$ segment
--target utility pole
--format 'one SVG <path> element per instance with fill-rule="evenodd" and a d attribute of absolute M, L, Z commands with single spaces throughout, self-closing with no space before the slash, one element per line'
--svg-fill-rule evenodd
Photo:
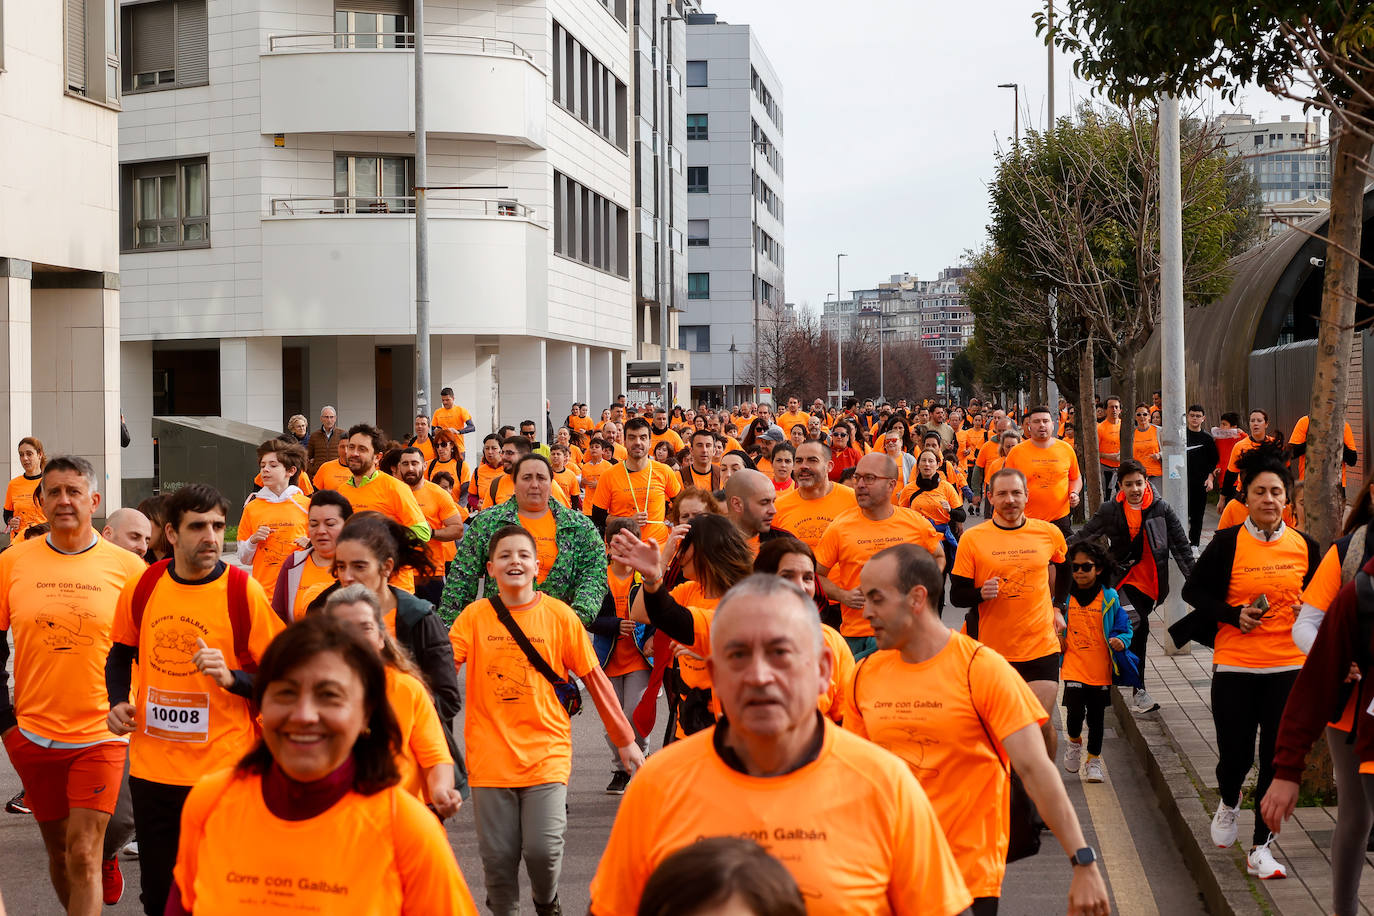
<path fill-rule="evenodd" d="M 427 155 L 425 109 L 424 59 L 423 43 L 424 33 L 423 0 L 414 0 L 414 116 L 415 138 L 415 245 L 416 291 L 415 314 L 416 328 L 415 351 L 415 384 L 414 415 L 430 415 L 429 388 L 431 383 L 430 358 L 431 354 L 427 208 Z"/>
<path fill-rule="evenodd" d="M 1186 438 L 1186 395 L 1179 117 L 1178 97 L 1169 95 L 1162 98 L 1159 106 L 1161 282 L 1161 310 L 1160 325 L 1162 346 L 1161 413 L 1161 447 L 1164 471 L 1165 499 L 1181 518 L 1188 518 Z M 1183 616 L 1183 605 L 1176 591 L 1164 604 L 1165 625 L 1171 625 Z M 1175 649 L 1172 640 L 1165 639 L 1167 654 L 1187 654 L 1189 648 Z"/>
<path fill-rule="evenodd" d="M 1049 334 L 1050 339 L 1047 356 L 1048 371 L 1046 379 L 1047 404 L 1057 422 L 1059 392 L 1055 377 L 1054 339 L 1057 335 L 1057 299 L 1052 291 L 1048 297 L 1048 303 L 1050 319 Z M 1054 82 L 1053 0 L 1047 0 L 1047 86 L 1047 132 L 1052 135 L 1055 123 Z"/>
<path fill-rule="evenodd" d="M 1014 139 L 1014 147 L 1019 149 L 1019 84 L 1014 82 L 1008 83 L 998 84 L 998 88 L 1013 89 Z"/>
<path fill-rule="evenodd" d="M 669 15 L 660 16 L 663 53 L 659 56 L 663 63 L 658 82 L 658 95 L 659 107 L 657 128 L 660 140 L 657 153 L 659 178 L 657 207 L 659 218 L 658 294 L 660 329 L 660 378 L 664 410 L 672 410 L 671 386 L 668 376 L 668 352 L 670 345 L 669 301 L 672 297 L 671 226 L 668 213 L 671 197 L 668 188 L 671 178 L 671 89 L 668 84 L 672 61 L 672 22 L 682 20 L 673 14 L 669 5 Z"/>
<path fill-rule="evenodd" d="M 844 403 L 843 358 L 842 351 L 844 334 L 842 321 L 838 320 L 842 315 L 841 298 L 840 259 L 848 255 L 840 252 L 837 256 L 837 289 L 836 293 L 837 337 L 837 407 L 843 411 Z"/>

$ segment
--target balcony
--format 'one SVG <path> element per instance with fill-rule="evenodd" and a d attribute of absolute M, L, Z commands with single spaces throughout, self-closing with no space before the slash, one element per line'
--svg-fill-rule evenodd
<path fill-rule="evenodd" d="M 301 33 L 271 36 L 260 58 L 261 133 L 321 133 L 405 136 L 414 132 L 414 71 L 413 34 Z M 546 74 L 527 50 L 510 41 L 475 36 L 426 34 L 425 55 L 427 133 L 432 137 L 500 140 L 542 149 L 545 145 Z"/>
<path fill-rule="evenodd" d="M 261 220 L 263 332 L 277 334 L 414 334 L 414 198 L 370 198 L 326 197 L 274 199 Z M 439 199 L 431 195 L 428 208 L 431 321 L 433 333 L 536 333 L 547 330 L 548 229 L 534 219 L 533 209 L 510 200 Z"/>

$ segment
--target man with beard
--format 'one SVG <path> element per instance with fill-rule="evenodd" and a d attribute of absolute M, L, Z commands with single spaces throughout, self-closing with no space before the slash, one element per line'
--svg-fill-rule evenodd
<path fill-rule="evenodd" d="M 398 478 L 410 488 L 431 530 L 431 536 L 426 545 L 426 552 L 434 569 L 434 575 L 417 577 L 415 594 L 438 606 L 447 565 L 454 557 L 456 550 L 454 543 L 463 535 L 463 522 L 458 507 L 448 492 L 424 476 L 426 463 L 422 451 L 415 447 L 407 447 L 401 451 L 397 469 Z"/>
<path fill-rule="evenodd" d="M 675 455 L 681 451 L 684 444 L 679 434 L 669 427 L 669 415 L 666 409 L 659 407 L 654 410 L 651 437 L 651 451 L 661 441 L 667 440 Z"/>
<path fill-rule="evenodd" d="M 637 417 L 627 421 L 624 434 L 627 456 L 621 463 L 602 475 L 594 498 L 592 518 L 600 530 L 604 531 L 605 525 L 611 518 L 633 518 L 639 523 L 642 537 L 653 540 L 661 545 L 668 539 L 668 529 L 665 523 L 666 503 L 682 490 L 682 478 L 669 467 L 650 458 L 651 427 L 647 421 Z"/>
<path fill-rule="evenodd" d="M 359 424 L 349 428 L 347 440 L 347 464 L 351 477 L 340 488 L 355 512 L 378 511 L 414 532 L 424 542 L 431 537 L 431 529 L 410 488 L 394 477 L 381 471 L 377 465 L 385 447 L 385 438 L 379 429 L 366 424 Z"/>

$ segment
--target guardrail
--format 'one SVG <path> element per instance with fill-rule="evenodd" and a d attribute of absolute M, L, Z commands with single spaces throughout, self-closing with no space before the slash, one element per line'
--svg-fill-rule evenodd
<path fill-rule="evenodd" d="M 269 206 L 269 216 L 360 215 L 414 214 L 415 196 L 358 197 L 354 196 L 320 196 L 316 197 L 291 197 L 271 198 Z M 444 198 L 429 196 L 428 201 L 430 213 L 441 216 L 450 213 L 471 216 L 511 217 L 534 219 L 534 208 L 511 199 L 461 198 Z"/>
<path fill-rule="evenodd" d="M 269 52 L 292 50 L 346 50 L 413 49 L 414 32 L 375 33 L 361 32 L 307 32 L 268 36 Z M 474 53 L 504 55 L 533 61 L 533 55 L 522 47 L 510 40 L 458 34 L 433 34 L 426 32 L 424 39 L 427 50 L 454 50 Z"/>

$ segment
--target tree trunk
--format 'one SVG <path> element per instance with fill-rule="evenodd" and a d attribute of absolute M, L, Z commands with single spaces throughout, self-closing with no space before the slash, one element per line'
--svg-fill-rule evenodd
<path fill-rule="evenodd" d="M 1081 469 L 1084 479 L 1084 492 L 1086 499 L 1086 514 L 1089 519 L 1096 513 L 1103 500 L 1102 483 L 1096 428 L 1094 397 L 1095 380 L 1093 335 L 1090 327 L 1078 361 L 1079 395 L 1076 409 L 1078 421 L 1075 437 L 1082 457 Z"/>
<path fill-rule="evenodd" d="M 1122 403 L 1122 412 L 1120 432 L 1120 461 L 1134 458 L 1133 448 L 1135 426 L 1134 421 L 1134 413 L 1138 398 L 1137 382 L 1134 370 L 1137 353 L 1120 350 L 1117 356 L 1119 363 L 1127 367 L 1124 371 L 1113 371 L 1114 385 Z"/>
<path fill-rule="evenodd" d="M 1342 130 L 1334 140 L 1330 218 L 1323 294 L 1308 431 L 1305 493 L 1306 531 L 1325 548 L 1338 534 L 1344 515 L 1338 489 L 1343 442 L 1343 430 L 1353 335 L 1362 228 L 1364 176 L 1361 167 L 1369 158 L 1372 142 L 1351 130 Z"/>

